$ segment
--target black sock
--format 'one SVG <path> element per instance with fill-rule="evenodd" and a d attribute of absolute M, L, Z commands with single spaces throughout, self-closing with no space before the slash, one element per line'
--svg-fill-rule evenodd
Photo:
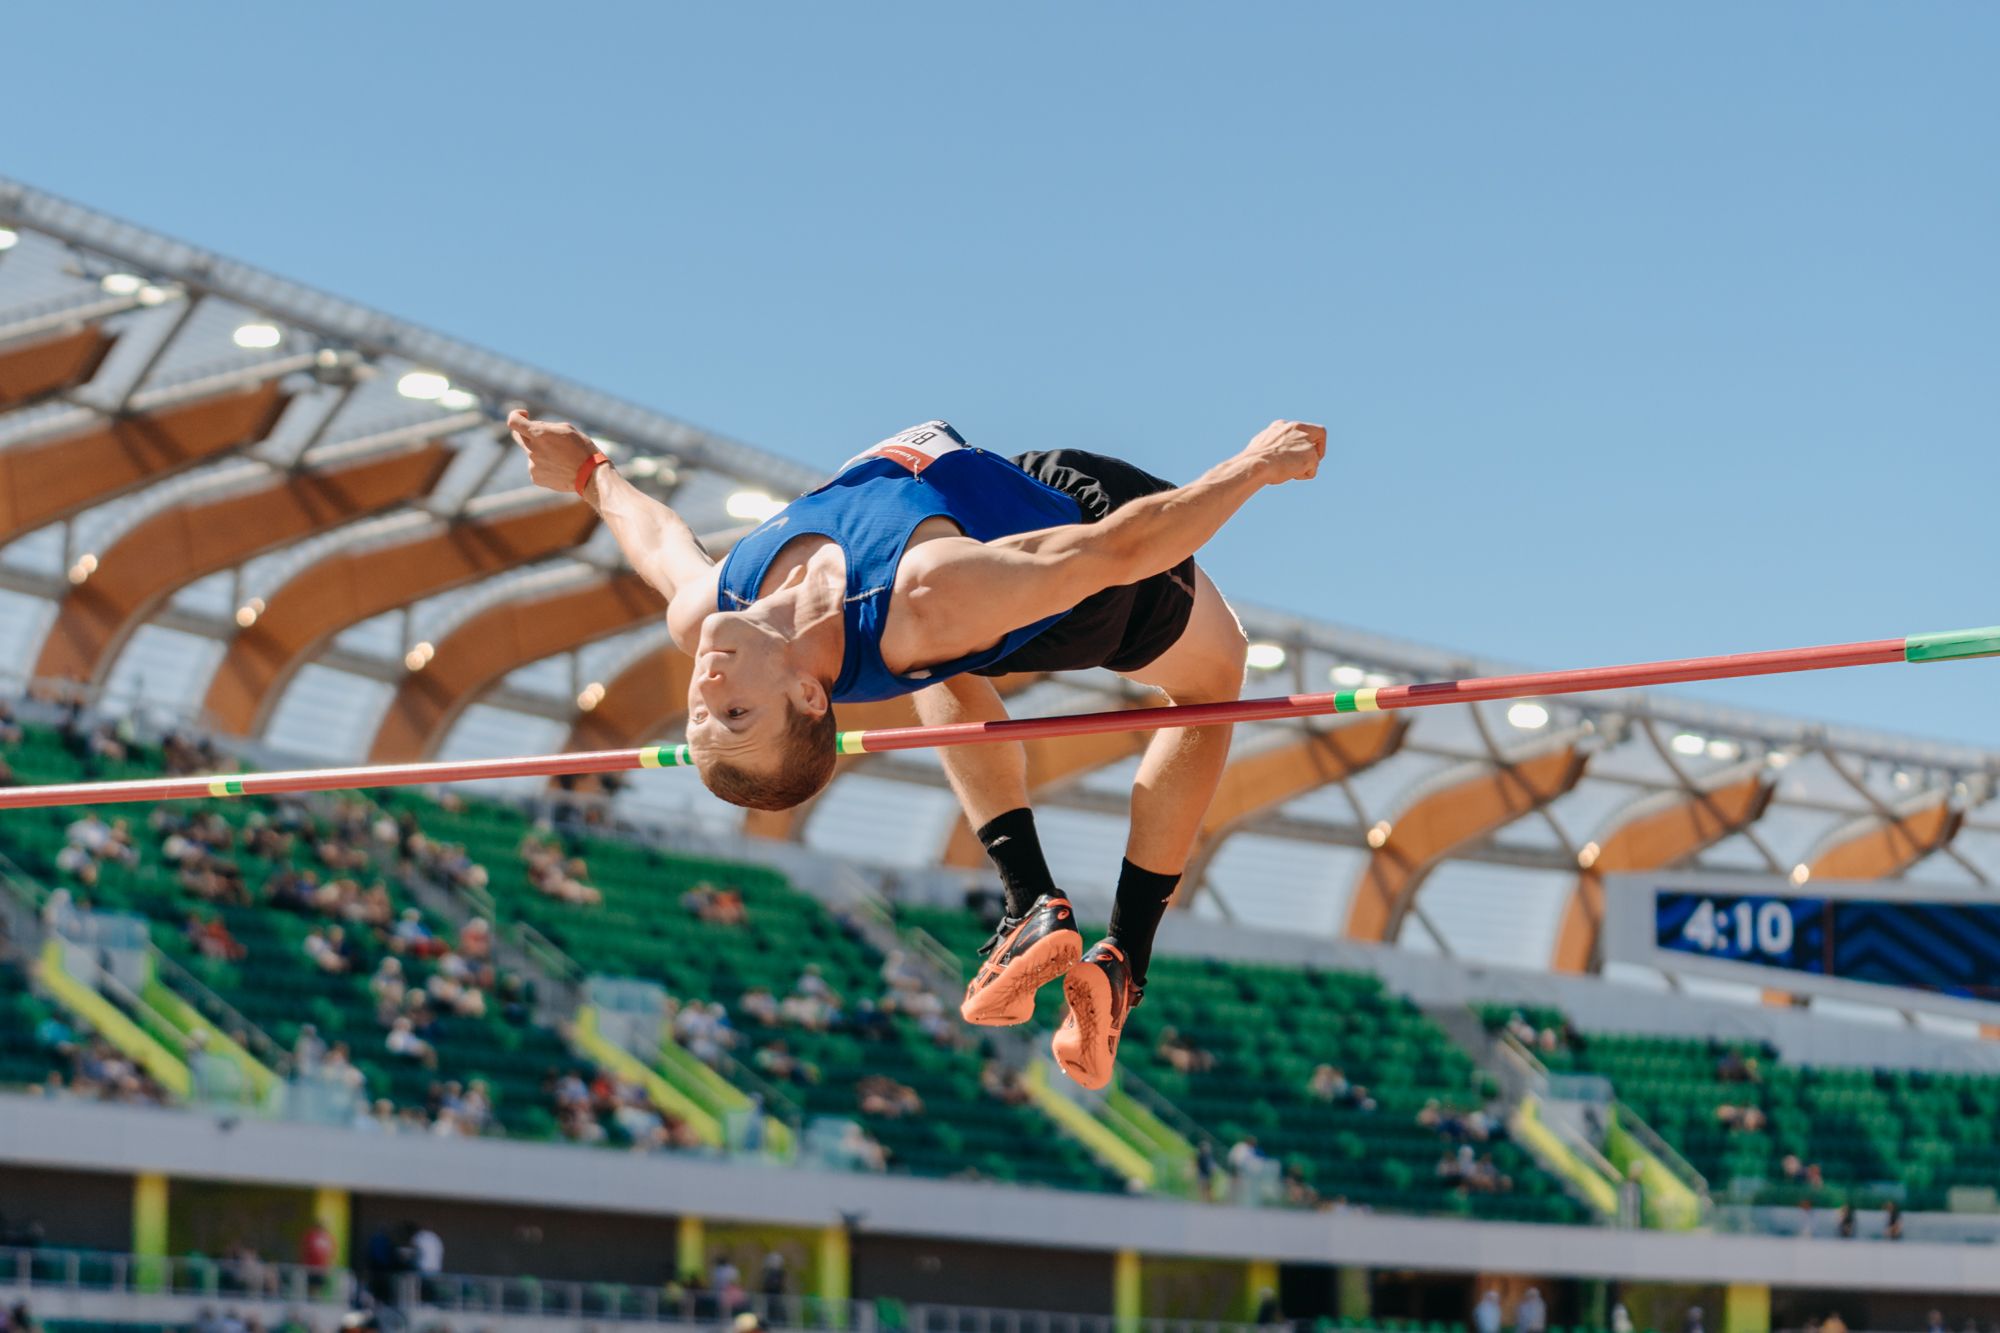
<path fill-rule="evenodd" d="M 1126 955 L 1132 984 L 1143 989 L 1155 935 L 1181 877 L 1180 873 L 1166 874 L 1146 870 L 1125 859 L 1122 864 L 1107 934 Z"/>
<path fill-rule="evenodd" d="M 977 830 L 977 837 L 1000 874 L 1005 891 L 1005 912 L 1010 917 L 1024 916 L 1040 896 L 1058 894 L 1046 862 L 1036 830 L 1032 809 L 1021 807 L 1000 815 Z"/>

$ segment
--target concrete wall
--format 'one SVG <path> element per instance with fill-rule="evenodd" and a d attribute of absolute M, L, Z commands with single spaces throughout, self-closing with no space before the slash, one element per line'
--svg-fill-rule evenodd
<path fill-rule="evenodd" d="M 498 1204 L 395 1193 L 357 1193 L 352 1200 L 354 1259 L 360 1264 L 370 1237 L 380 1229 L 399 1239 L 408 1223 L 430 1227 L 445 1244 L 445 1272 L 532 1277 L 546 1281 L 608 1281 L 658 1286 L 674 1275 L 678 1221 L 674 1216 L 619 1215 L 524 1204 Z"/>
<path fill-rule="evenodd" d="M 910 1302 L 930 1302 L 1089 1314 L 1109 1314 L 1112 1310 L 1112 1265 L 1110 1255 L 1044 1247 L 979 1245 L 921 1237 L 858 1235 L 853 1244 L 853 1294 L 857 1300 L 889 1295 Z"/>
<path fill-rule="evenodd" d="M 1209 1206 L 1152 1198 L 746 1166 L 697 1158 L 598 1152 L 567 1146 L 433 1138 L 427 1135 L 358 1135 L 341 1129 L 210 1117 L 202 1114 L 0 1096 L 0 1164 L 121 1175 L 156 1170 L 175 1178 L 343 1188 L 355 1193 L 522 1208 L 592 1210 L 615 1218 L 669 1220 L 681 1216 L 817 1229 L 858 1213 L 860 1236 L 924 1236 L 934 1240 L 1054 1248 L 1107 1256 L 1122 1247 L 1150 1256 L 1345 1264 L 1436 1272 L 1545 1273 L 1674 1282 L 1753 1282 L 1826 1289 L 2000 1293 L 2000 1270 L 1988 1246 L 1817 1242 L 1781 1237 L 1620 1232 L 1600 1229 Z"/>
<path fill-rule="evenodd" d="M 11 1164 L 4 1137 L 0 1137 L 0 1235 L 31 1221 L 40 1223 L 48 1246 L 128 1252 L 132 1247 L 132 1186 L 129 1176 L 101 1174 L 89 1171 L 38 1168 Z"/>

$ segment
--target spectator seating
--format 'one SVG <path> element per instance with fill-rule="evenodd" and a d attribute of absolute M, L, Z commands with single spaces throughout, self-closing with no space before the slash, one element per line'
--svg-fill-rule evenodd
<path fill-rule="evenodd" d="M 1874 1202 L 1897 1196 L 1907 1210 L 1943 1209 L 1948 1186 L 2000 1186 L 2000 1078 L 1984 1075 L 1783 1064 L 1763 1043 L 1688 1038 L 1572 1032 L 1564 1046 L 1536 1053 L 1553 1072 L 1597 1073 L 1709 1180 L 1712 1191 L 1771 1204 Z M 1758 1129 L 1734 1127 L 1717 1117 L 1722 1107 L 1756 1108 L 1768 1122 Z M 1511 1006 L 1491 1005 L 1480 1010 L 1485 1024 L 1498 1030 L 1515 1012 Z M 1816 1165 L 1822 1182 L 1815 1188 L 1806 1175 Z M 1786 1157 L 1796 1158 L 1795 1171 L 1787 1172 Z M 1564 1026 L 1560 1013 L 1547 1026 Z"/>
<path fill-rule="evenodd" d="M 55 866 L 67 825 L 83 815 L 76 809 L 19 811 L 0 823 L 0 850 L 45 883 L 70 887 L 79 903 L 145 917 L 155 944 L 281 1045 L 292 1046 L 303 1024 L 312 1023 L 325 1043 L 346 1043 L 371 1099 L 386 1098 L 400 1108 L 424 1106 L 433 1083 L 481 1079 L 489 1085 L 499 1115 L 512 1131 L 532 1138 L 553 1135 L 556 1124 L 540 1087 L 550 1072 L 573 1062 L 559 1034 L 527 1024 L 509 1024 L 493 1012 L 482 1018 L 447 1016 L 434 1044 L 439 1060 L 435 1069 L 389 1055 L 367 981 L 383 951 L 361 930 L 349 930 L 360 943 L 360 963 L 345 976 L 322 972 L 306 958 L 302 945 L 310 932 L 331 922 L 275 909 L 260 902 L 247 906 L 207 902 L 186 890 L 160 852 L 158 837 L 146 825 L 152 806 L 131 805 L 105 812 L 130 821 L 138 865 L 101 864 L 97 886 L 87 889 Z M 51 782 L 118 777 L 160 771 L 158 751 L 136 751 L 126 764 L 87 763 L 73 756 L 54 730 L 30 727 L 5 756 L 22 781 Z M 183 937 L 183 926 L 190 913 L 220 917 L 247 952 L 238 963 L 202 958 Z M 186 813 L 218 812 L 238 833 L 254 811 L 273 811 L 273 802 L 253 800 L 180 803 Z M 239 849 L 230 851 L 253 897 L 281 867 Z M 390 866 L 378 863 L 356 877 L 385 883 L 395 909 L 408 908 Z M 306 838 L 295 843 L 291 865 L 300 870 L 316 867 Z M 419 985 L 431 975 L 430 964 L 404 958 L 409 984 Z"/>
<path fill-rule="evenodd" d="M 1429 1100 L 1472 1111 L 1491 1095 L 1467 1056 L 1408 1000 L 1390 995 L 1372 975 L 1155 956 L 1144 1003 L 1133 1013 L 1118 1058 L 1213 1137 L 1219 1154 L 1251 1135 L 1260 1151 L 1293 1169 L 1321 1198 L 1388 1211 L 1461 1213 L 1476 1217 L 1561 1222 L 1585 1221 L 1588 1213 L 1518 1147 L 1499 1138 L 1475 1146 L 1514 1187 L 1503 1192 L 1460 1192 L 1436 1174 L 1445 1141 L 1416 1118 Z M 898 920 L 907 928 L 921 929 L 964 958 L 987 934 L 971 913 L 902 908 Z M 1376 1101 L 1373 1111 L 1316 1099 L 1307 1088 L 1320 1064 L 1332 1064 Z M 1167 1030 L 1214 1058 L 1208 1071 L 1176 1069 L 1158 1050 Z M 1048 1029 L 1061 1017 L 1061 987 L 1051 985 L 1038 1000 L 1037 1023 Z"/>
<path fill-rule="evenodd" d="M 501 804 L 469 800 L 455 810 L 413 794 L 397 793 L 390 804 L 414 813 L 429 837 L 461 845 L 490 872 L 487 888 L 502 918 L 530 924 L 590 971 L 655 980 L 681 1001 L 721 1001 L 741 1037 L 733 1055 L 747 1065 L 756 1047 L 781 1038 L 794 1056 L 818 1068 L 819 1081 L 783 1086 L 806 1114 L 856 1118 L 887 1151 L 893 1168 L 934 1176 L 968 1176 L 1087 1189 L 1116 1189 L 1121 1183 L 1031 1108 L 1005 1106 L 980 1089 L 981 1057 L 976 1050 L 936 1042 L 910 1017 L 896 1013 L 878 1026 L 878 1039 L 866 1040 L 847 1025 L 818 1032 L 790 1024 L 765 1029 L 739 1010 L 744 993 L 762 988 L 780 999 L 792 993 L 806 965 L 815 965 L 851 1020 L 862 1002 L 883 1000 L 882 957 L 814 900 L 765 868 L 680 855 L 609 836 L 563 834 L 568 854 L 583 856 L 601 904 L 581 906 L 543 893 L 530 882 L 518 848 L 534 828 L 524 816 Z M 898 1117 L 860 1114 L 855 1084 L 868 1076 L 883 1076 L 916 1090 L 924 1113 Z M 703 885 L 740 892 L 746 919 L 736 926 L 704 921 L 683 905 L 683 896 Z M 964 1041 L 971 1039 L 951 1013 L 945 1032 Z"/>

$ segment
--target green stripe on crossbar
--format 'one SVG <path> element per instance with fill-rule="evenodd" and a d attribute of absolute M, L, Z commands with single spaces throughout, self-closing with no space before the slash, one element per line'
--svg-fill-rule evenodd
<path fill-rule="evenodd" d="M 2000 656 L 2000 626 L 1908 636 L 1905 646 L 1905 660 L 1913 663 Z"/>

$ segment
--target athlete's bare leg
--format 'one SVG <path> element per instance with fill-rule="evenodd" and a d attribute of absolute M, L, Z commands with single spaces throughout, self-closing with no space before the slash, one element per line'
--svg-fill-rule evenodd
<path fill-rule="evenodd" d="M 1126 856 L 1133 864 L 1158 873 L 1176 875 L 1184 870 L 1226 763 L 1233 728 L 1227 726 L 1161 729 L 1150 740 L 1134 784 Z M 1239 622 L 1206 574 L 1196 569 L 1196 602 L 1186 631 L 1166 653 L 1130 677 L 1162 690 L 1175 705 L 1230 701 L 1240 697 L 1247 644 Z"/>
<path fill-rule="evenodd" d="M 1025 747 L 1019 743 L 943 747 L 939 752 L 948 780 L 974 831 L 1001 815 L 1028 805 Z M 1004 720 L 1009 716 L 1000 694 L 989 678 L 967 674 L 956 676 L 922 690 L 911 696 L 921 723 L 927 726 Z"/>

